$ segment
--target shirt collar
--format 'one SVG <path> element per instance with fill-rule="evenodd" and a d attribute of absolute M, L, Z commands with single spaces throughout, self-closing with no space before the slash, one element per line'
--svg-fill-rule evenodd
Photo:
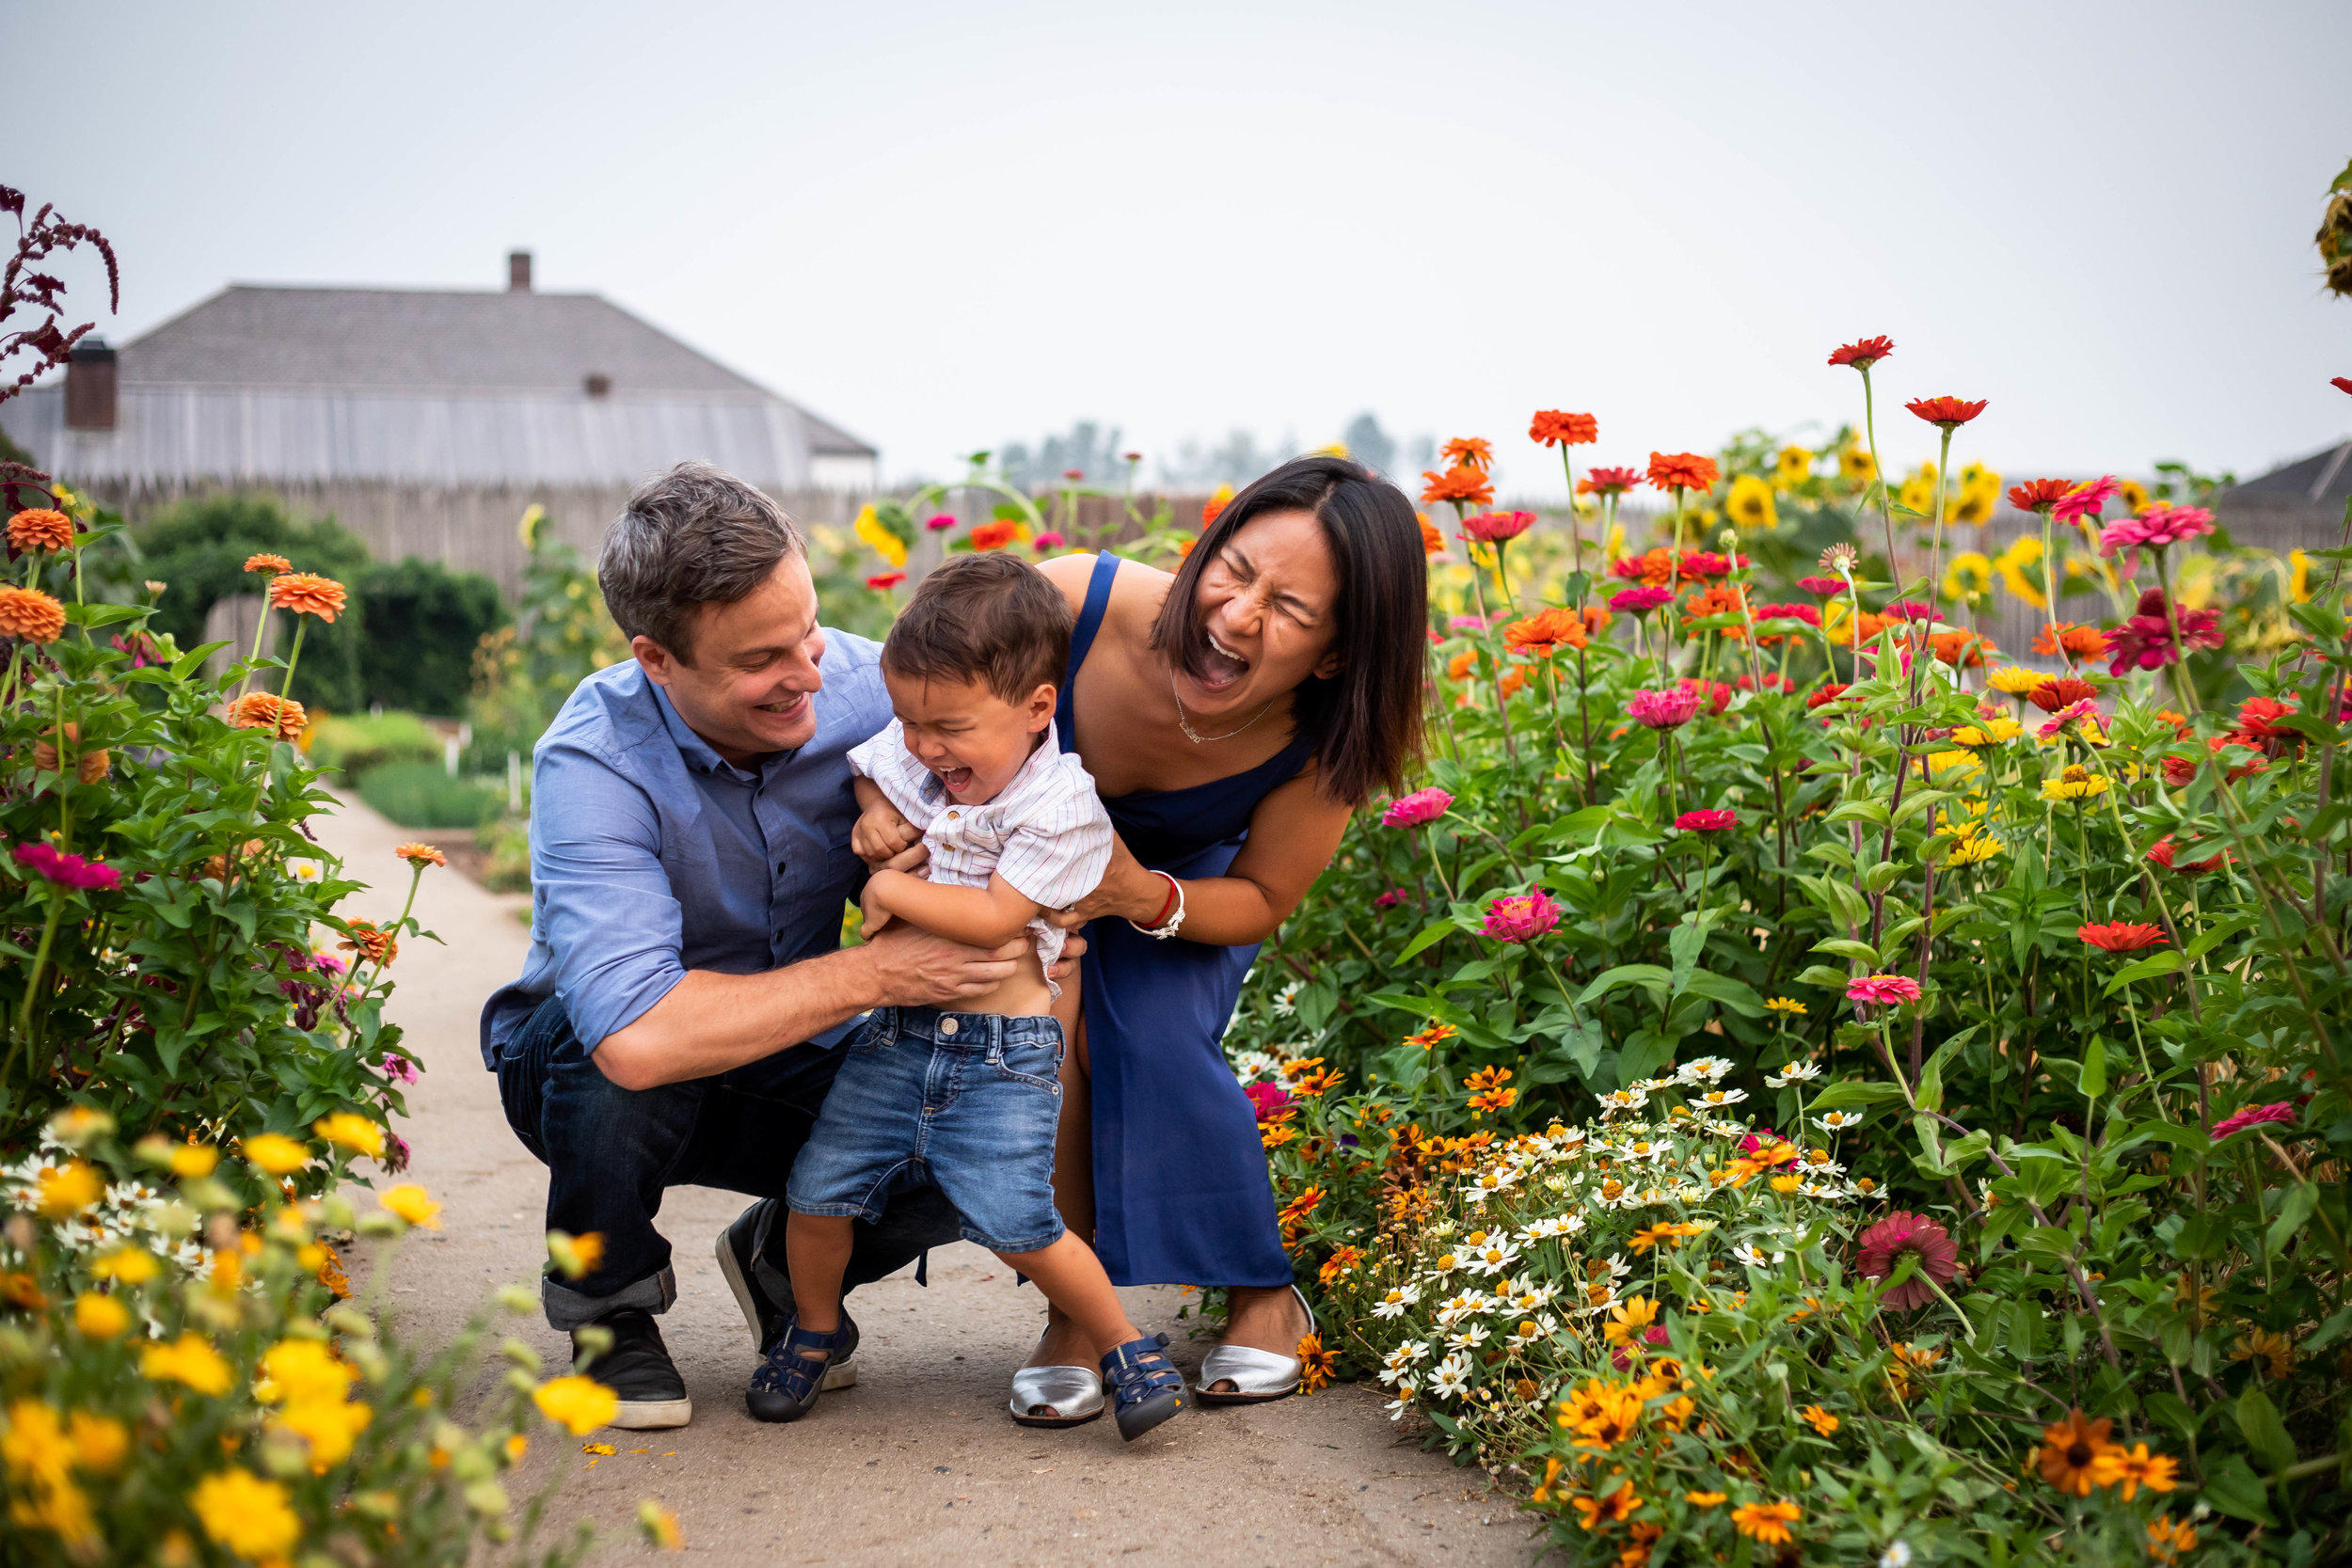
<path fill-rule="evenodd" d="M 682 760 L 694 771 L 726 776 L 746 783 L 763 778 L 798 754 L 798 749 L 772 753 L 764 758 L 756 770 L 739 768 L 721 755 L 680 717 L 665 689 L 656 683 L 647 682 L 655 695 L 659 714 Z"/>

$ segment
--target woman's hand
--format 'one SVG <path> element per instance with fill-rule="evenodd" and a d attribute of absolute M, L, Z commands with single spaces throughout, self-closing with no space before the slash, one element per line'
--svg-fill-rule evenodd
<path fill-rule="evenodd" d="M 1120 838 L 1114 834 L 1111 859 L 1103 879 L 1094 891 L 1065 910 L 1046 912 L 1046 921 L 1068 931 L 1096 918 L 1114 915 L 1147 925 L 1154 920 L 1168 902 L 1168 879 L 1143 867 Z"/>
<path fill-rule="evenodd" d="M 909 871 L 928 861 L 928 853 L 921 845 L 921 833 L 884 800 L 879 800 L 861 815 L 853 826 L 850 843 L 853 851 L 873 870 L 888 869 Z"/>

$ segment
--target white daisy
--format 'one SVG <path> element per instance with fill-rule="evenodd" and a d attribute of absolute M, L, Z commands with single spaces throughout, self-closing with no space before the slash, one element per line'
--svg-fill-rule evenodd
<path fill-rule="evenodd" d="M 1482 1196 L 1494 1195 L 1508 1189 L 1518 1181 L 1519 1173 L 1510 1168 L 1499 1166 L 1483 1171 L 1471 1183 L 1466 1183 L 1464 1190 L 1473 1192 Z"/>
<path fill-rule="evenodd" d="M 1810 1062 L 1788 1063 L 1778 1074 L 1767 1077 L 1766 1082 L 1770 1087 L 1779 1088 L 1818 1079 L 1822 1069 L 1818 1064 Z"/>
<path fill-rule="evenodd" d="M 1388 1402 L 1384 1407 L 1392 1422 L 1401 1421 L 1403 1416 L 1413 1407 L 1413 1396 L 1416 1390 L 1409 1387 L 1400 1387 L 1398 1398 Z"/>
<path fill-rule="evenodd" d="M 1698 1058 L 1679 1068 L 1675 1076 L 1683 1083 L 1691 1085 L 1716 1083 L 1732 1069 L 1734 1065 L 1729 1059 L 1715 1056 Z"/>
<path fill-rule="evenodd" d="M 1278 993 L 1272 1004 L 1274 1012 L 1279 1016 L 1291 1016 L 1295 1011 L 1295 999 L 1303 986 L 1303 982 L 1294 979 Z"/>
<path fill-rule="evenodd" d="M 1467 1351 L 1474 1349 L 1489 1337 L 1489 1331 L 1484 1324 L 1472 1323 L 1447 1337 L 1447 1344 L 1456 1351 Z"/>
<path fill-rule="evenodd" d="M 1617 1111 L 1639 1112 L 1647 1102 L 1647 1091 L 1638 1085 L 1607 1092 L 1598 1098 L 1603 1115 Z"/>
<path fill-rule="evenodd" d="M 1724 1108 L 1740 1103 L 1748 1098 L 1746 1091 L 1735 1088 L 1709 1090 L 1698 1097 L 1698 1102 L 1709 1108 Z"/>
<path fill-rule="evenodd" d="M 1510 1265 L 1519 1255 L 1518 1244 L 1498 1235 L 1477 1251 L 1466 1266 L 1470 1273 L 1484 1276 L 1496 1275 Z"/>
<path fill-rule="evenodd" d="M 1373 1308 L 1375 1318 L 1391 1319 L 1400 1317 L 1419 1300 L 1419 1286 L 1407 1284 L 1390 1291 Z"/>
<path fill-rule="evenodd" d="M 1866 1119 L 1863 1112 L 1829 1111 L 1818 1118 L 1820 1125 L 1834 1132 L 1859 1125 Z"/>
<path fill-rule="evenodd" d="M 1443 1400 L 1460 1397 L 1469 1387 L 1469 1368 L 1450 1355 L 1437 1367 L 1431 1376 L 1428 1391 L 1432 1398 Z"/>

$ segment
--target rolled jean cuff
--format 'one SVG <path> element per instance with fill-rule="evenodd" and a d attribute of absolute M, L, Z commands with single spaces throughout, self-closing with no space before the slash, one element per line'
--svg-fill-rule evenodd
<path fill-rule="evenodd" d="M 590 1296 L 561 1284 L 551 1275 L 542 1276 L 542 1303 L 549 1324 L 560 1332 L 577 1329 L 620 1309 L 638 1308 L 656 1314 L 666 1311 L 677 1299 L 674 1268 L 666 1266 L 659 1274 L 639 1280 L 609 1295 Z"/>

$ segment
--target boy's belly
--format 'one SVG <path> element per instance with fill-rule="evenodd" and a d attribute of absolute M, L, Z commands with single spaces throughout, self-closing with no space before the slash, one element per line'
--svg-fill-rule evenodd
<path fill-rule="evenodd" d="M 976 997 L 941 1005 L 946 1010 L 1017 1017 L 1044 1015 L 1053 1011 L 1051 995 L 1035 954 L 1025 954 L 1014 974 L 991 990 Z"/>

